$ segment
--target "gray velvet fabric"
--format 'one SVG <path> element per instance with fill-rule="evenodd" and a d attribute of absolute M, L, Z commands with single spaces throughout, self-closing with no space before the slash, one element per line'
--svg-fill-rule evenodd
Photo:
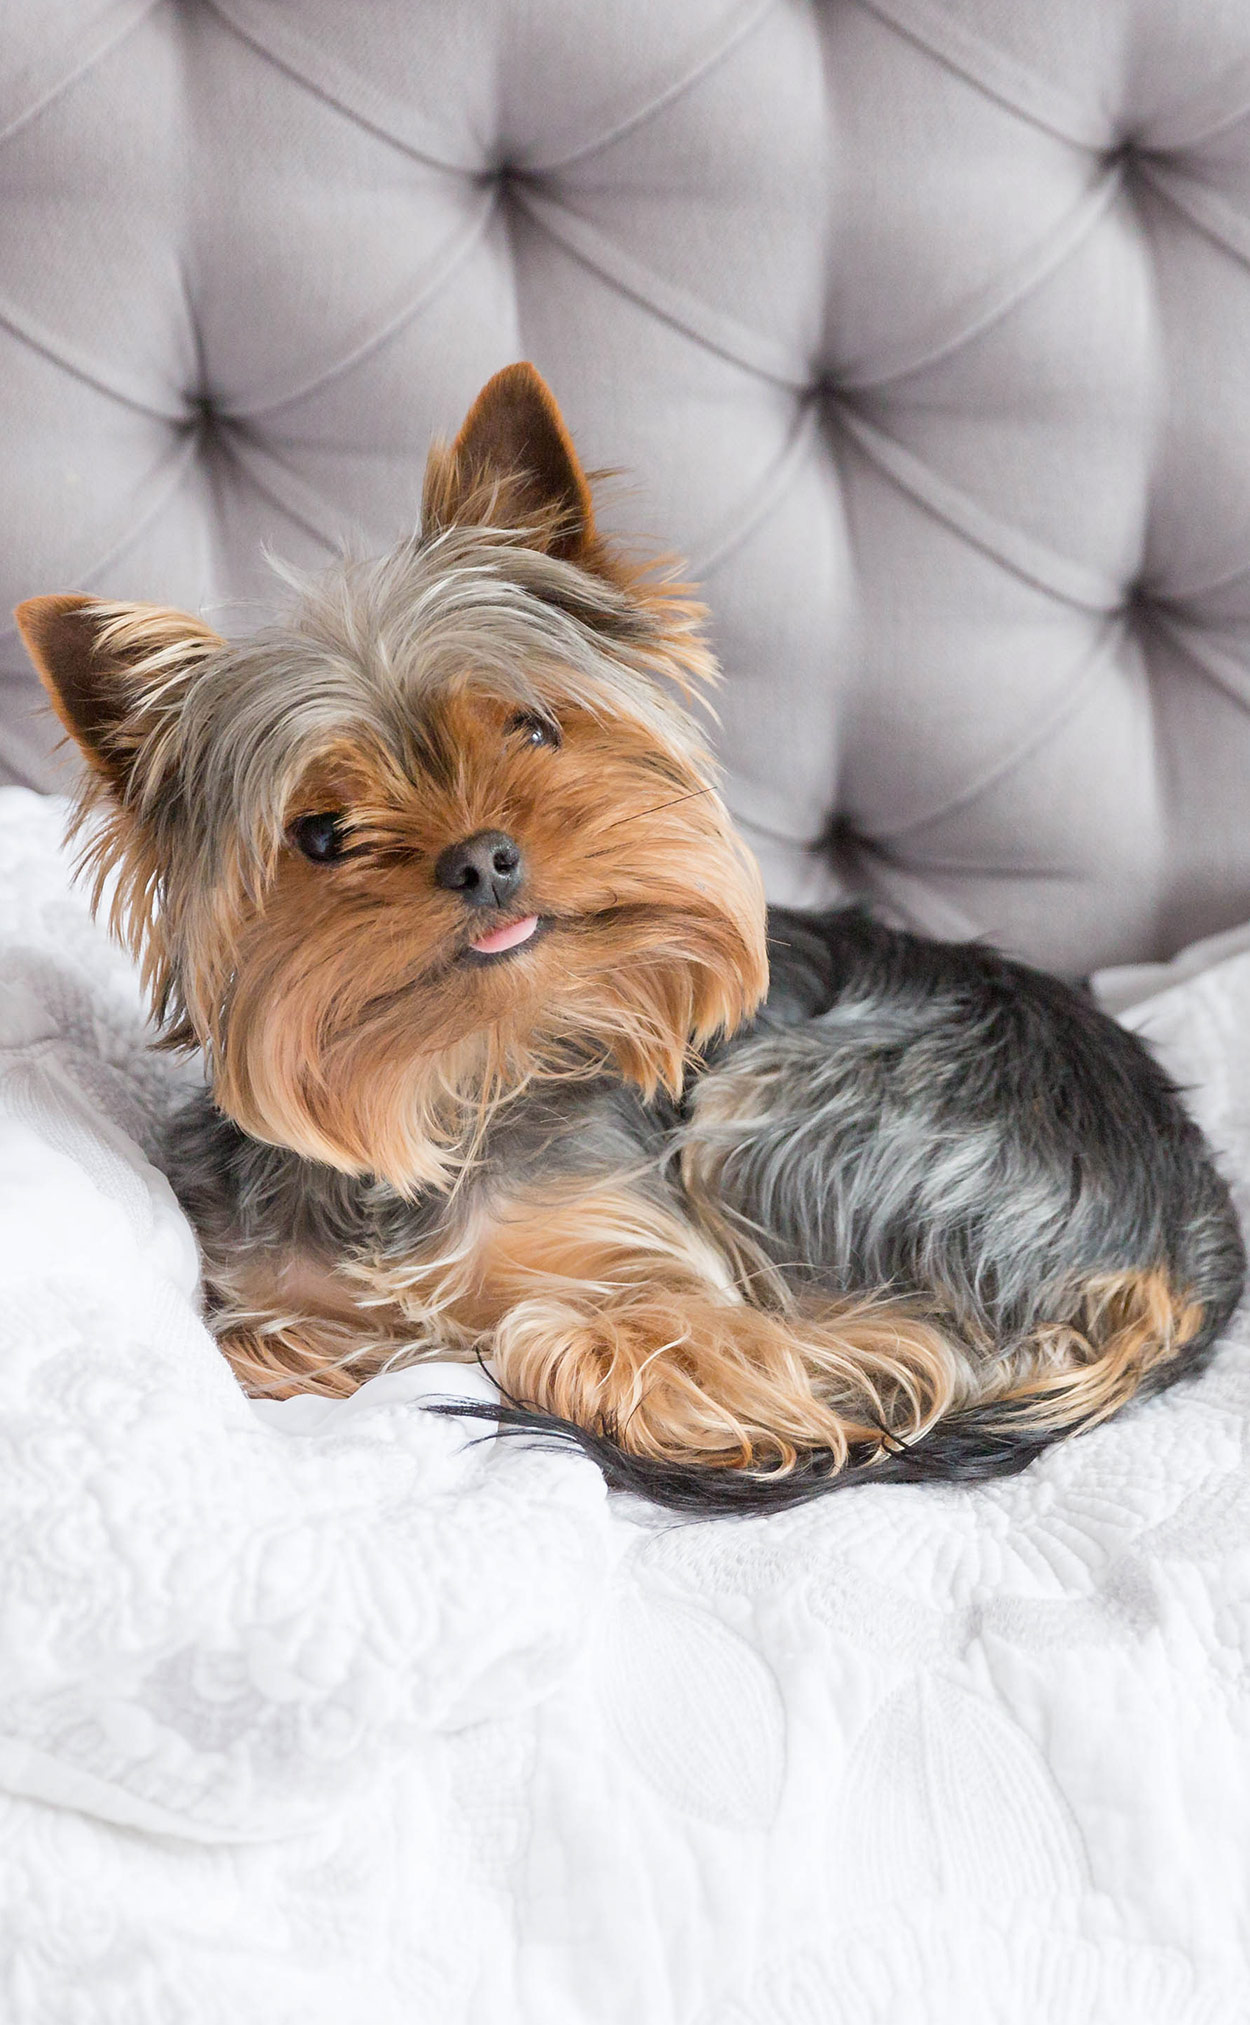
<path fill-rule="evenodd" d="M 1238 0 L 631 0 L 628 6 L 547 0 L 3 0 L 0 25 L 0 597 L 71 588 L 202 607 L 226 630 L 247 626 L 274 594 L 261 549 L 313 564 L 345 537 L 376 548 L 412 522 L 430 433 L 450 430 L 491 370 L 526 355 L 550 378 L 588 463 L 620 467 L 605 522 L 685 553 L 706 585 L 728 681 L 720 705 L 731 801 L 780 900 L 817 901 L 849 884 L 931 931 L 984 934 L 1068 971 L 1153 957 L 1250 914 L 1250 6 Z M 0 720 L 10 777 L 51 784 L 53 736 L 5 616 Z"/>

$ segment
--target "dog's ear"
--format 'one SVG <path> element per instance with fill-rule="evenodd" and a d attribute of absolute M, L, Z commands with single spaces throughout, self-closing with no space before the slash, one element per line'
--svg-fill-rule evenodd
<path fill-rule="evenodd" d="M 423 505 L 424 528 L 428 532 L 467 523 L 534 529 L 535 544 L 562 559 L 590 565 L 599 553 L 589 484 L 553 395 L 534 365 L 521 361 L 498 372 L 478 394 L 453 445 L 435 447 L 427 467 Z"/>
<path fill-rule="evenodd" d="M 58 716 L 98 776 L 124 799 L 137 756 L 173 722 L 187 685 L 203 661 L 224 644 L 220 636 L 196 617 L 164 607 L 103 602 L 73 593 L 32 598 L 15 610 L 20 635 Z"/>

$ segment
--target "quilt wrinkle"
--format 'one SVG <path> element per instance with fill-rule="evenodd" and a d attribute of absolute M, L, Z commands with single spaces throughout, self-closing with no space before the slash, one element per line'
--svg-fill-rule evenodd
<path fill-rule="evenodd" d="M 193 1235 L 150 1158 L 163 1117 L 198 1071 L 152 1053 L 133 968 L 91 922 L 60 846 L 64 805 L 7 789 L 0 801 L 0 2009 L 4 2025 L 685 2025 L 1234 2025 L 1250 2016 L 1250 1332 L 1243 1312 L 1204 1377 L 1044 1455 L 1023 1476 L 977 1488 L 869 1487 L 769 1519 L 689 1523 L 606 1493 L 590 1465 L 423 1412 L 430 1396 L 491 1395 L 485 1374 L 443 1364 L 387 1375 L 345 1401 L 248 1402 L 202 1326 Z M 1146 1034 L 1190 1099 L 1250 1207 L 1250 949 L 1230 943 L 1204 968 L 1156 972 L 1128 1021 Z"/>

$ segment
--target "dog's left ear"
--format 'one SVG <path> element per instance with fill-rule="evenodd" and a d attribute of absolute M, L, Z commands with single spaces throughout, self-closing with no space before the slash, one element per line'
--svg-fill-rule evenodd
<path fill-rule="evenodd" d="M 202 662 L 224 644 L 220 635 L 194 616 L 159 606 L 106 603 L 76 593 L 31 598 L 19 606 L 14 615 L 26 649 L 61 721 L 95 772 L 120 799 L 125 800 L 137 758 L 156 741 Z"/>
<path fill-rule="evenodd" d="M 478 394 L 453 445 L 434 449 L 427 467 L 423 504 L 424 528 L 428 532 L 466 523 L 535 529 L 534 545 L 564 560 L 591 565 L 599 554 L 589 485 L 553 395 L 534 365 L 521 361 L 498 372 Z"/>

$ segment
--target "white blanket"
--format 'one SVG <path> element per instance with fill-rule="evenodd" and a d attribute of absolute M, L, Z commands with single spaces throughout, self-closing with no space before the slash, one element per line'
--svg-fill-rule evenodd
<path fill-rule="evenodd" d="M 1241 1322 L 1207 1374 L 988 1489 L 863 1488 L 770 1520 L 685 1524 L 605 1494 L 592 1467 L 424 1414 L 421 1398 L 484 1383 L 453 1366 L 376 1380 L 348 1403 L 251 1407 L 197 1319 L 195 1246 L 169 1191 L 143 1154 L 184 1073 L 149 1052 L 131 967 L 91 925 L 57 848 L 62 809 L 15 789 L 0 799 L 0 2016 L 13 2025 L 786 2025 L 1242 2025 L 1250 2015 L 1250 1338 Z M 1250 1186 L 1250 954 L 1158 992 L 1136 1016 L 1184 1083 L 1237 1180 Z"/>

